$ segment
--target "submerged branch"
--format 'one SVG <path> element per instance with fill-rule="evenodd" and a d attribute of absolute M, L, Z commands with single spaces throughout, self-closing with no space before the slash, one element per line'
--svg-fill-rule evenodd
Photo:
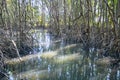
<path fill-rule="evenodd" d="M 18 49 L 14 40 L 11 40 L 16 50 L 16 52 L 21 62 L 21 59 Z"/>

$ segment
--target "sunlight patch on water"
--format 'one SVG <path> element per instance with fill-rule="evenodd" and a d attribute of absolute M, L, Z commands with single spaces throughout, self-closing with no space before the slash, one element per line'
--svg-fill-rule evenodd
<path fill-rule="evenodd" d="M 51 51 L 43 54 L 41 54 L 41 58 L 50 59 L 57 55 L 58 54 L 57 51 Z"/>
<path fill-rule="evenodd" d="M 58 73 L 62 70 L 60 69 L 55 69 L 54 72 L 50 72 L 52 73 L 48 72 L 48 70 L 44 70 L 32 69 L 34 70 L 25 71 L 27 72 L 22 72 L 16 75 L 10 76 L 15 79 L 17 78 L 19 80 L 19 79 L 22 80 L 27 80 L 25 79 L 30 80 L 38 80 L 36 79 L 41 80 L 42 79 L 43 80 L 48 79 L 50 77 L 54 77 L 55 74 L 54 73 Z"/>
<path fill-rule="evenodd" d="M 8 64 L 17 64 L 22 62 L 27 61 L 31 59 L 40 57 L 49 58 L 54 56 L 57 55 L 57 51 L 52 51 L 48 52 L 45 52 L 42 54 L 37 53 L 39 54 L 33 54 L 22 57 L 21 56 L 21 61 L 19 58 L 15 58 L 10 60 L 6 60 L 5 63 Z"/>
<path fill-rule="evenodd" d="M 109 66 L 111 62 L 110 63 L 110 58 L 108 57 L 104 58 L 102 58 L 97 60 L 96 63 L 96 64 L 100 66 L 105 66 L 103 67 L 108 66 Z"/>
<path fill-rule="evenodd" d="M 29 79 L 33 80 L 31 79 L 36 80 L 36 78 L 39 78 L 37 77 L 42 78 L 48 77 L 48 71 L 46 70 L 40 70 L 34 69 L 36 70 L 32 70 L 18 74 L 13 76 L 15 78 L 16 77 L 20 79 Z"/>
<path fill-rule="evenodd" d="M 65 49 L 72 48 L 77 46 L 77 44 L 73 44 L 69 45 L 62 48 Z"/>
<path fill-rule="evenodd" d="M 16 58 L 8 60 L 5 61 L 6 64 L 16 64 L 29 60 L 35 58 L 39 58 L 37 57 L 42 58 L 40 57 L 47 59 L 48 58 L 49 59 L 54 57 L 55 56 L 59 54 L 57 53 L 61 50 L 71 48 L 76 46 L 76 44 L 73 44 L 66 46 L 61 49 L 58 49 L 54 51 L 43 52 L 42 54 L 38 53 L 37 54 L 33 54 L 22 57 L 21 56 L 21 60 L 18 58 Z M 73 57 L 74 57 L 74 56 L 73 55 Z"/>
<path fill-rule="evenodd" d="M 77 61 L 83 57 L 79 54 L 81 53 L 75 53 L 77 54 L 72 54 L 59 56 L 55 57 L 54 62 L 58 64 L 65 63 L 69 63 L 73 61 Z"/>

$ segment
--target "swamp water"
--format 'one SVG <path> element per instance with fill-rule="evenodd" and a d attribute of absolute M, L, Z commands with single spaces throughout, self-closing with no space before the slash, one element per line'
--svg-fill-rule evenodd
<path fill-rule="evenodd" d="M 30 52 L 30 55 L 24 56 L 21 61 L 17 58 L 10 60 L 6 61 L 7 64 L 6 69 L 9 70 L 9 80 L 120 80 L 120 70 L 116 68 L 112 68 L 111 69 L 110 64 L 106 63 L 102 64 L 103 63 L 97 63 L 97 58 L 98 60 L 96 53 L 92 48 L 89 53 L 87 53 L 82 49 L 82 45 L 80 44 L 68 44 L 63 41 L 63 39 L 54 40 L 54 38 L 46 31 L 42 31 L 36 30 L 33 35 L 36 40 L 38 40 L 38 43 L 35 43 L 36 48 L 35 48 L 33 52 Z M 86 54 L 89 54 L 89 57 L 86 56 Z M 8 80 L 4 78 L 5 79 L 0 79 L 1 80 Z"/>

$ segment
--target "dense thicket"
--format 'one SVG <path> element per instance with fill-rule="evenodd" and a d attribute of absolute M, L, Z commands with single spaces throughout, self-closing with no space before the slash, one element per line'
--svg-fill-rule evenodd
<path fill-rule="evenodd" d="M 100 49 L 99 50 L 99 52 L 103 54 L 101 55 L 111 56 L 115 58 L 120 58 L 120 0 L 0 0 L 0 60 L 0 64 L 4 65 L 4 59 L 10 57 L 20 57 L 21 52 L 28 53 L 27 49 L 28 50 L 31 50 L 32 45 L 34 40 L 30 33 L 29 33 L 31 29 L 40 28 L 44 28 L 48 29 L 50 33 L 54 36 L 58 38 L 63 38 L 66 42 L 79 43 L 83 43 L 84 47 L 88 52 L 90 48 Z"/>

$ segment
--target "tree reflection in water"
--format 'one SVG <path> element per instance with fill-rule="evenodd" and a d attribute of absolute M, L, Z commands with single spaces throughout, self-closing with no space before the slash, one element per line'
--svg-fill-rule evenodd
<path fill-rule="evenodd" d="M 51 41 L 50 35 L 47 33 L 40 33 L 43 35 L 36 35 L 38 39 L 39 43 L 39 51 L 37 54 L 33 54 L 23 57 L 22 56 L 22 61 L 19 61 L 16 57 L 16 59 L 6 61 L 7 65 L 6 66 L 7 69 L 12 72 L 12 76 L 9 77 L 12 78 L 15 80 L 120 80 L 120 70 L 116 68 L 110 68 L 110 65 L 105 63 L 107 65 L 98 65 L 97 56 L 94 51 L 90 51 L 90 53 L 85 53 L 85 51 L 83 51 L 81 47 L 77 47 L 82 45 L 78 44 L 67 44 L 67 45 L 62 41 L 61 40 Z M 88 56 L 86 56 L 86 54 L 91 54 Z M 42 50 L 47 50 L 45 51 L 40 51 Z"/>

